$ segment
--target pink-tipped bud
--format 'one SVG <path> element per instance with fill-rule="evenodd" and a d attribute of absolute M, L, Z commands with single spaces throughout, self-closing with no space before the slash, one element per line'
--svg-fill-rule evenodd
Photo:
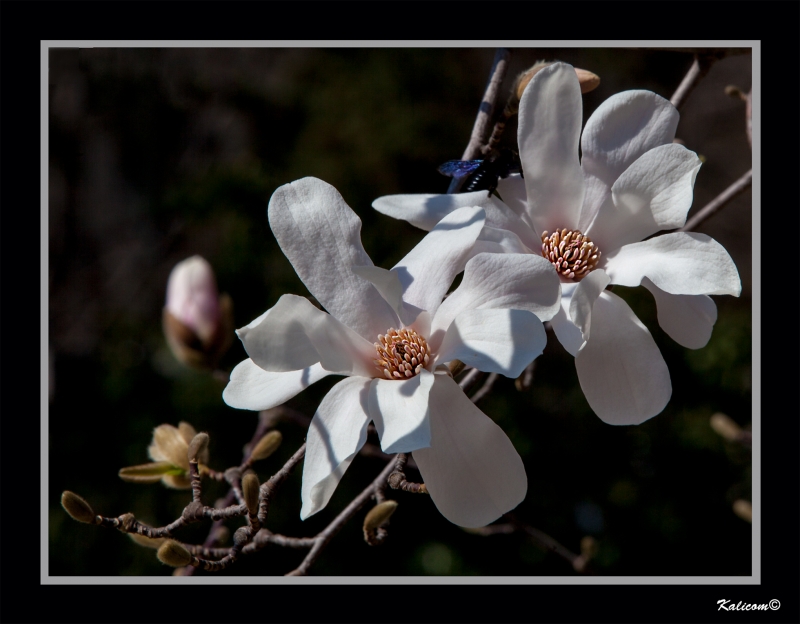
<path fill-rule="evenodd" d="M 204 342 L 209 340 L 220 322 L 220 311 L 218 291 L 214 274 L 210 264 L 200 256 L 196 255 L 177 264 L 173 269 L 168 280 L 166 304 L 166 309 L 178 320 L 193 331 Z"/>
<path fill-rule="evenodd" d="M 232 302 L 227 295 L 219 295 L 213 270 L 210 264 L 198 254 L 177 264 L 173 269 L 168 279 L 166 302 L 163 317 L 164 332 L 171 350 L 178 360 L 190 366 L 205 368 L 212 368 L 231 344 L 233 333 Z"/>

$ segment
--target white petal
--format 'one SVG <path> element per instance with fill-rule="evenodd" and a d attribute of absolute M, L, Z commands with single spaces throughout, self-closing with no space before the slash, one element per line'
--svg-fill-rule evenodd
<path fill-rule="evenodd" d="M 459 209 L 444 217 L 393 269 L 398 275 L 403 286 L 403 301 L 434 314 L 456 275 L 463 270 L 472 248 L 484 225 L 486 211 L 476 206 Z M 385 332 L 386 326 L 381 333 Z"/>
<path fill-rule="evenodd" d="M 661 290 L 645 277 L 641 283 L 653 294 L 656 301 L 659 326 L 674 340 L 686 348 L 697 349 L 704 347 L 710 339 L 717 316 L 717 309 L 713 300 L 705 295 L 674 295 Z"/>
<path fill-rule="evenodd" d="M 527 245 L 538 247 L 537 243 L 538 239 L 533 233 L 529 224 L 520 218 L 520 214 L 493 196 L 487 196 L 486 190 L 466 193 L 439 195 L 416 194 L 383 196 L 373 202 L 373 207 L 380 212 L 396 218 L 405 220 L 417 227 L 430 231 L 446 216 L 460 208 L 479 206 L 485 209 L 486 216 L 486 224 L 492 227 L 512 231 Z M 525 194 L 524 185 L 521 181 L 523 199 Z"/>
<path fill-rule="evenodd" d="M 268 211 L 269 223 L 282 250 L 309 291 L 331 315 L 370 341 L 391 326 L 394 316 L 391 309 L 372 285 L 352 273 L 351 267 L 374 265 L 362 246 L 360 236 L 361 222 L 334 187 L 316 178 L 304 178 L 278 188 L 270 199 Z"/>
<path fill-rule="evenodd" d="M 512 443 L 502 429 L 476 407 L 448 375 L 437 375 L 430 394 L 431 422 L 431 447 L 414 451 L 413 455 L 433 502 L 445 518 L 458 525 L 468 527 L 479 527 L 488 524 L 514 508 L 524 499 L 527 491 L 527 479 L 523 463 Z"/>
<path fill-rule="evenodd" d="M 446 216 L 460 208 L 476 206 L 484 207 L 499 203 L 494 197 L 487 197 L 486 190 L 466 193 L 450 194 L 404 194 L 383 196 L 375 200 L 372 205 L 378 212 L 394 218 L 404 220 L 421 229 L 430 231 Z"/>
<path fill-rule="evenodd" d="M 532 254 L 490 254 L 484 253 L 476 256 L 467 263 L 461 285 L 446 298 L 433 318 L 429 344 L 435 352 L 443 339 L 445 331 L 458 314 L 468 309 L 517 309 L 530 311 L 543 321 L 551 319 L 558 311 L 561 285 L 557 274 L 551 263 L 540 256 Z"/>
<path fill-rule="evenodd" d="M 365 266 L 361 267 L 353 267 L 352 272 L 373 284 L 387 303 L 391 306 L 398 318 L 399 323 L 393 323 L 392 327 L 404 326 L 413 322 L 420 312 L 418 308 L 404 303 L 402 297 L 403 287 L 396 271 L 391 271 L 375 266 Z"/>
<path fill-rule="evenodd" d="M 572 298 L 565 298 L 562 294 L 562 303 L 557 314 L 550 321 L 551 326 L 559 341 L 562 345 L 572 356 L 576 356 L 584 343 L 583 336 L 580 329 L 571 321 L 567 311 Z"/>
<path fill-rule="evenodd" d="M 669 143 L 652 149 L 644 154 L 619 176 L 611 189 L 614 209 L 606 212 L 603 219 L 596 220 L 590 231 L 591 238 L 604 252 L 609 253 L 626 244 L 640 241 L 659 231 L 680 228 L 685 222 L 687 213 L 692 203 L 695 178 L 702 163 L 695 153 L 678 144 Z"/>
<path fill-rule="evenodd" d="M 538 233 L 564 227 L 575 228 L 581 221 L 581 209 L 583 204 L 584 186 L 578 151 L 582 120 L 582 103 L 579 83 L 573 67 L 564 63 L 553 63 L 536 74 L 525 89 L 519 105 L 518 141 L 527 197 L 529 219 Z"/>
<path fill-rule="evenodd" d="M 301 491 L 302 505 L 300 516 L 303 521 L 326 506 L 344 473 L 367 439 L 367 429 L 370 419 L 366 408 L 368 391 L 371 380 L 359 377 L 349 377 L 334 385 L 320 404 L 310 424 L 307 436 Z"/>
<path fill-rule="evenodd" d="M 370 386 L 369 397 L 369 413 L 374 423 L 381 441 L 381 448 L 386 453 L 409 452 L 430 445 L 429 393 L 434 381 L 434 374 L 424 368 L 418 375 L 406 380 L 375 379 Z"/>
<path fill-rule="evenodd" d="M 484 226 L 482 231 L 472 250 L 472 254 L 476 255 L 480 253 L 519 253 L 517 254 L 534 253 L 531 249 L 522 243 L 519 237 L 512 232 L 507 230 Z"/>
<path fill-rule="evenodd" d="M 234 408 L 260 411 L 283 404 L 307 387 L 331 373 L 317 364 L 304 369 L 287 372 L 268 372 L 257 366 L 250 358 L 239 363 L 231 372 L 230 380 L 224 390 L 222 396 L 225 403 Z"/>
<path fill-rule="evenodd" d="M 581 331 L 584 342 L 590 339 L 591 314 L 593 305 L 610 281 L 609 277 L 603 270 L 595 270 L 580 281 L 574 291 L 570 303 L 569 316 L 572 321 Z"/>
<path fill-rule="evenodd" d="M 529 363 L 541 354 L 546 344 L 546 334 L 542 322 L 532 313 L 524 310 L 502 309 L 463 310 L 453 321 L 447 330 L 435 362 L 437 364 L 457 359 L 482 371 L 499 373 L 511 378 L 517 378 Z"/>
<path fill-rule="evenodd" d="M 661 235 L 643 242 L 626 245 L 606 258 L 605 270 L 611 278 L 611 283 L 627 286 L 637 286 L 645 276 L 661 289 L 673 294 L 697 295 L 702 294 L 727 294 L 739 296 L 741 289 L 741 281 L 737 270 L 730 256 L 722 246 L 707 235 L 687 232 L 678 232 Z"/>
<path fill-rule="evenodd" d="M 621 298 L 607 291 L 603 291 L 592 308 L 592 328 L 590 340 L 586 342 L 575 359 L 579 382 L 590 407 L 606 423 L 616 425 L 639 424 L 661 412 L 668 402 L 671 395 L 671 384 L 668 370 L 661 354 L 650 333 Z"/>
<path fill-rule="evenodd" d="M 513 174 L 505 178 L 498 180 L 497 192 L 502 199 L 503 203 L 509 207 L 516 214 L 530 227 L 532 227 L 528 221 L 527 212 L 527 193 L 525 185 L 525 181 L 520 174 Z"/>
<path fill-rule="evenodd" d="M 370 377 L 377 373 L 372 362 L 376 354 L 373 345 L 329 314 L 318 309 L 305 298 L 294 295 L 284 295 L 269 312 L 237 332 L 248 354 L 255 363 L 265 370 L 277 372 L 299 370 L 319 361 L 327 371 L 348 375 L 355 374 Z"/>
<path fill-rule="evenodd" d="M 596 215 L 597 220 L 604 221 L 604 212 L 613 206 L 610 199 L 611 188 L 619 176 L 642 155 L 655 147 L 672 142 L 679 119 L 678 111 L 669 101 L 649 91 L 632 90 L 613 95 L 600 105 L 588 120 L 581 139 L 582 163 L 586 184 L 585 210 L 587 215 Z M 583 222 L 579 228 L 584 234 L 592 223 Z"/>

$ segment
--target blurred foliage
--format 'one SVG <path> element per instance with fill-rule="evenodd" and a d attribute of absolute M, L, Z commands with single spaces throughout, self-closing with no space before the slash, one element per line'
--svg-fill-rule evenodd
<path fill-rule="evenodd" d="M 220 289 L 233 297 L 237 327 L 248 323 L 287 293 L 308 294 L 271 235 L 266 217 L 268 198 L 278 186 L 308 175 L 331 182 L 363 220 L 363 243 L 376 265 L 390 267 L 421 239 L 423 232 L 371 210 L 373 199 L 391 193 L 446 192 L 449 180 L 435 172 L 440 163 L 460 156 L 466 146 L 494 56 L 493 49 L 52 49 L 50 52 L 50 271 L 49 278 L 52 390 L 49 413 L 50 575 L 170 575 L 152 551 L 115 532 L 73 522 L 58 504 L 63 489 L 81 494 L 101 515 L 133 514 L 157 526 L 174 520 L 188 500 L 187 493 L 120 481 L 118 468 L 145 462 L 153 427 L 185 420 L 210 434 L 211 467 L 219 470 L 238 463 L 256 425 L 256 414 L 232 410 L 220 400 L 224 382 L 183 368 L 171 355 L 161 334 L 161 311 L 168 273 L 177 262 L 198 252 L 214 266 Z M 714 434 L 707 422 L 719 410 L 746 428 L 752 418 L 751 231 L 749 191 L 700 228 L 726 246 L 743 275 L 742 298 L 716 297 L 720 315 L 709 345 L 695 352 L 678 346 L 658 328 L 653 300 L 644 289 L 617 289 L 651 331 L 670 368 L 674 395 L 663 413 L 638 427 L 610 427 L 593 415 L 579 389 L 573 361 L 551 334 L 529 391 L 519 392 L 503 377 L 479 406 L 509 434 L 526 463 L 529 493 L 514 514 L 577 553 L 584 535 L 596 537 L 595 573 L 606 575 L 746 575 L 751 573 L 751 526 L 731 512 L 732 500 L 750 497 L 750 453 Z M 384 546 L 367 547 L 360 534 L 364 510 L 334 538 L 311 572 L 316 575 L 571 575 L 571 566 L 519 534 L 481 537 L 461 530 L 440 516 L 428 497 L 390 491 L 399 504 Z M 719 62 L 686 103 L 677 136 L 707 159 L 696 180 L 694 211 L 751 167 L 742 104 L 723 95 L 726 83 L 749 89 L 750 56 L 734 56 Z M 687 53 L 632 49 L 513 49 L 507 89 L 514 75 L 541 58 L 563 60 L 601 75 L 601 87 L 584 97 L 584 118 L 614 92 L 642 87 L 669 98 L 692 61 Z M 377 459 L 357 456 L 326 510 L 300 523 L 300 468 L 283 486 L 269 513 L 269 529 L 291 535 L 312 535 L 325 526 L 382 468 Z M 283 574 L 298 565 L 303 552 L 272 547 L 237 564 L 228 574 Z M 304 439 L 301 426 L 286 423 L 282 448 L 255 468 L 262 482 L 284 463 Z M 335 380 L 325 379 L 289 402 L 309 416 Z M 238 340 L 221 365 L 227 370 L 246 357 Z M 189 526 L 180 537 L 203 541 L 208 526 Z M 224 486 L 209 482 L 203 495 L 208 503 L 225 493 Z M 510 123 L 503 140 L 514 142 L 516 126 Z"/>

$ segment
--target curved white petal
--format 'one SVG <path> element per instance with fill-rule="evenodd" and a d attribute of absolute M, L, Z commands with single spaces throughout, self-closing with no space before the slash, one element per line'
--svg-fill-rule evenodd
<path fill-rule="evenodd" d="M 520 174 L 513 174 L 505 178 L 501 178 L 498 182 L 497 191 L 504 203 L 530 227 L 532 227 L 528 220 L 527 211 L 527 193 L 525 185 L 525 181 Z"/>
<path fill-rule="evenodd" d="M 559 308 L 558 312 L 550 321 L 551 326 L 556 336 L 566 351 L 570 353 L 573 357 L 577 355 L 584 342 L 583 336 L 581 330 L 571 321 L 567 312 L 571 298 L 564 300 L 562 295 L 562 304 Z"/>
<path fill-rule="evenodd" d="M 595 270 L 580 281 L 574 291 L 571 300 L 569 310 L 569 316 L 572 321 L 580 330 L 584 341 L 590 340 L 591 316 L 593 305 L 610 281 L 609 277 L 603 270 Z"/>
<path fill-rule="evenodd" d="M 499 373 L 511 378 L 517 378 L 529 363 L 541 354 L 546 344 L 546 334 L 542 322 L 532 313 L 524 310 L 506 309 L 479 309 L 463 311 L 456 317 L 447 329 L 434 365 L 457 359 L 482 371 Z"/>
<path fill-rule="evenodd" d="M 398 275 L 403 287 L 403 301 L 434 314 L 456 275 L 463 270 L 472 248 L 480 233 L 485 221 L 485 210 L 478 206 L 458 209 L 446 216 L 391 270 Z M 386 332 L 387 326 L 380 333 Z"/>
<path fill-rule="evenodd" d="M 641 156 L 653 148 L 672 142 L 679 119 L 678 111 L 669 101 L 649 91 L 633 90 L 613 95 L 600 105 L 587 121 L 581 140 L 582 158 L 581 162 L 585 178 L 586 190 L 584 211 L 588 215 L 596 215 L 595 220 L 604 221 L 606 211 L 613 210 L 610 194 L 611 188 L 619 176 Z M 582 222 L 578 228 L 585 234 L 592 222 Z"/>
<path fill-rule="evenodd" d="M 496 254 L 485 253 L 474 256 L 466 265 L 462 282 L 444 301 L 433 318 L 429 344 L 436 353 L 447 328 L 459 313 L 470 309 L 518 309 L 533 312 L 542 322 L 551 318 L 558 312 L 561 286 L 557 273 L 550 262 L 535 254 Z"/>
<path fill-rule="evenodd" d="M 334 187 L 316 178 L 307 177 L 278 188 L 270 199 L 268 210 L 269 223 L 282 250 L 309 291 L 331 315 L 366 339 L 371 340 L 391 325 L 394 316 L 391 309 L 372 285 L 353 274 L 350 267 L 374 265 L 362 245 L 360 237 L 361 221 Z"/>
<path fill-rule="evenodd" d="M 674 295 L 661 290 L 645 277 L 641 282 L 654 296 L 657 307 L 657 315 L 660 326 L 671 338 L 686 348 L 697 349 L 704 347 L 709 341 L 717 316 L 717 309 L 713 300 L 706 295 Z"/>
<path fill-rule="evenodd" d="M 723 247 L 707 235 L 690 232 L 678 232 L 661 235 L 643 242 L 626 245 L 607 257 L 604 268 L 611 278 L 611 283 L 627 286 L 638 286 L 644 277 L 648 277 L 656 286 L 672 294 L 698 295 L 703 294 L 713 295 L 726 294 L 739 296 L 741 289 L 741 280 L 731 257 Z"/>
<path fill-rule="evenodd" d="M 236 331 L 251 359 L 264 370 L 279 372 L 298 370 L 319 362 L 327 371 L 348 375 L 354 374 L 369 377 L 376 375 L 372 361 L 375 357 L 375 350 L 373 345 L 329 314 L 318 309 L 305 298 L 294 295 L 283 295 L 273 308 L 246 327 Z"/>
<path fill-rule="evenodd" d="M 621 298 L 607 291 L 603 291 L 592 307 L 592 325 L 591 338 L 584 345 L 575 359 L 579 382 L 590 407 L 606 423 L 616 425 L 628 425 L 639 424 L 661 412 L 668 402 L 671 395 L 671 385 L 669 372 L 661 354 L 650 333 Z"/>
<path fill-rule="evenodd" d="M 519 105 L 518 141 L 528 204 L 527 214 L 537 233 L 565 227 L 574 229 L 584 220 L 581 215 L 584 192 L 584 183 L 578 151 L 582 120 L 582 103 L 579 83 L 573 67 L 564 63 L 553 63 L 536 74 L 525 89 Z"/>
<path fill-rule="evenodd" d="M 375 379 L 370 386 L 369 397 L 369 413 L 374 423 L 381 441 L 381 448 L 386 453 L 409 452 L 430 445 L 429 397 L 430 389 L 434 382 L 434 374 L 424 368 L 420 374 L 406 380 Z"/>
<path fill-rule="evenodd" d="M 521 242 L 520 238 L 512 232 L 507 230 L 484 226 L 481 233 L 472 250 L 472 254 L 476 255 L 480 253 L 519 253 L 517 254 L 533 253 L 531 249 Z"/>
<path fill-rule="evenodd" d="M 488 524 L 514 508 L 524 499 L 527 491 L 527 479 L 523 462 L 507 435 L 472 403 L 454 381 L 448 375 L 437 375 L 430 393 L 431 425 L 431 447 L 413 451 L 413 456 L 432 499 L 438 510 L 450 521 L 463 527 L 479 527 Z"/>
<path fill-rule="evenodd" d="M 432 230 L 443 218 L 456 210 L 466 207 L 480 206 L 484 208 L 502 203 L 492 196 L 487 196 L 487 192 L 483 190 L 466 193 L 446 194 L 403 194 L 383 196 L 373 201 L 372 205 L 374 209 L 383 214 L 397 219 L 404 220 L 421 229 L 428 231 Z"/>
<path fill-rule="evenodd" d="M 231 372 L 230 379 L 223 392 L 222 398 L 226 404 L 233 408 L 260 411 L 283 404 L 307 387 L 331 373 L 317 364 L 304 369 L 287 372 L 268 372 L 257 366 L 250 358 L 239 363 Z"/>
<path fill-rule="evenodd" d="M 687 213 L 692 204 L 695 179 L 702 163 L 695 153 L 678 144 L 671 143 L 653 148 L 644 154 L 622 173 L 611 188 L 614 209 L 606 212 L 603 219 L 597 219 L 588 233 L 601 250 L 610 253 L 623 245 L 640 241 L 659 231 L 680 228 L 685 222 Z"/>
<path fill-rule="evenodd" d="M 369 386 L 372 380 L 359 377 L 349 377 L 335 384 L 321 402 L 310 424 L 307 436 L 301 490 L 302 506 L 300 516 L 303 521 L 326 506 L 344 473 L 367 439 L 367 428 L 370 420 L 367 410 L 367 398 Z"/>
<path fill-rule="evenodd" d="M 403 302 L 402 296 L 403 286 L 396 271 L 391 271 L 375 266 L 352 267 L 353 272 L 373 284 L 398 317 L 399 324 L 404 326 L 413 322 L 421 312 L 419 308 Z M 398 327 L 398 323 L 391 326 Z"/>

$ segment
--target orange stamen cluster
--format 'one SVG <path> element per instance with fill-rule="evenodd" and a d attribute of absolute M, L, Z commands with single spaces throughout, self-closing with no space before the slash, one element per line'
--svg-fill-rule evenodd
<path fill-rule="evenodd" d="M 566 228 L 550 234 L 546 231 L 542 233 L 542 255 L 552 263 L 560 275 L 566 278 L 578 281 L 584 277 L 596 267 L 601 253 L 589 237 L 576 230 L 568 230 Z"/>
<path fill-rule="evenodd" d="M 374 343 L 378 355 L 378 359 L 373 360 L 376 367 L 387 379 L 396 379 L 400 380 L 410 378 L 418 374 L 429 362 L 431 351 L 425 339 L 413 330 L 407 328 L 399 330 L 392 328 L 384 335 L 378 335 L 379 343 Z"/>

